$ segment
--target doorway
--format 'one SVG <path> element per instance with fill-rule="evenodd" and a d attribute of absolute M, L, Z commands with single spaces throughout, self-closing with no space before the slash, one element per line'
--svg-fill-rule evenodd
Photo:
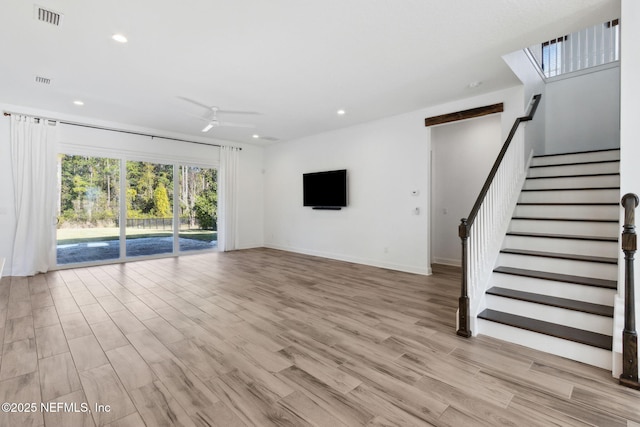
<path fill-rule="evenodd" d="M 463 121 L 431 127 L 431 263 L 461 266 L 461 251 L 458 230 L 460 219 L 467 217 L 482 187 L 501 148 L 501 114 L 495 114 Z"/>

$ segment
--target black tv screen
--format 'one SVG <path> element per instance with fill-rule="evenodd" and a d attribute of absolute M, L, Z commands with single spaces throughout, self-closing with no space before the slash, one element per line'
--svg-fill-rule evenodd
<path fill-rule="evenodd" d="M 303 174 L 303 205 L 313 207 L 347 207 L 347 170 L 335 170 L 333 171 L 328 171 Z"/>

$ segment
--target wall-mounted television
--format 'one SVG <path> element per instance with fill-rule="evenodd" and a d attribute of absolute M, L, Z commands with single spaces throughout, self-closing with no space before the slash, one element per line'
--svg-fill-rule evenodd
<path fill-rule="evenodd" d="M 319 209 L 337 209 L 347 206 L 347 170 L 338 170 L 308 173 L 303 174 L 303 205 Z"/>

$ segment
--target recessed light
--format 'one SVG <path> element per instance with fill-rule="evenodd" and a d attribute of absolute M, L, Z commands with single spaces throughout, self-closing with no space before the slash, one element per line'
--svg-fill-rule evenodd
<path fill-rule="evenodd" d="M 261 137 L 257 134 L 253 134 L 252 137 L 252 138 L 257 139 Z"/>
<path fill-rule="evenodd" d="M 74 104 L 78 106 L 83 106 L 84 104 L 84 102 L 80 100 L 77 100 L 73 101 Z"/>
<path fill-rule="evenodd" d="M 114 34 L 112 37 L 112 39 L 120 43 L 126 43 L 128 42 L 127 38 L 123 35 L 118 33 L 119 34 Z"/>
<path fill-rule="evenodd" d="M 346 113 L 346 111 L 342 109 L 338 109 L 340 110 L 337 110 L 337 114 L 340 115 L 345 115 Z"/>

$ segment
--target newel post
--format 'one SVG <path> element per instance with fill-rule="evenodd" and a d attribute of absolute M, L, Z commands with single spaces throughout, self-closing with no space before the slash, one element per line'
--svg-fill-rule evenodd
<path fill-rule="evenodd" d="M 640 389 L 640 384 L 638 381 L 638 364 L 637 335 L 635 323 L 634 267 L 634 255 L 637 249 L 637 236 L 635 230 L 635 209 L 638 205 L 640 201 L 637 195 L 630 193 L 623 196 L 621 203 L 625 210 L 625 217 L 622 235 L 622 249 L 625 255 L 625 317 L 624 328 L 622 338 L 622 347 L 623 369 L 619 379 L 620 383 L 625 386 Z"/>
<path fill-rule="evenodd" d="M 469 312 L 468 282 L 467 278 L 468 274 L 467 260 L 468 256 L 468 248 L 467 243 L 469 235 L 469 229 L 466 218 L 462 218 L 458 229 L 462 247 L 462 268 L 461 291 L 461 295 L 459 299 L 458 326 L 457 335 L 469 338 L 471 336 Z"/>

